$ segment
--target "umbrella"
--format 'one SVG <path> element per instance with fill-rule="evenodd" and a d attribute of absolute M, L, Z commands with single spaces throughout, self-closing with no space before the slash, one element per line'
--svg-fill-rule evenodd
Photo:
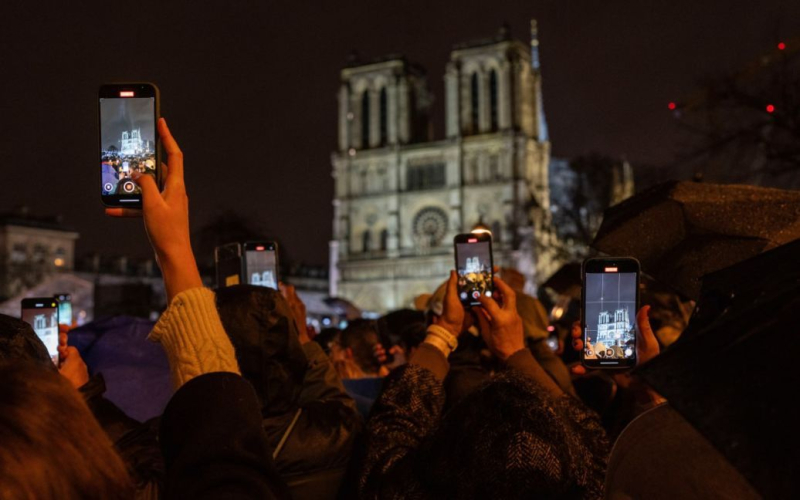
<path fill-rule="evenodd" d="M 351 302 L 346 299 L 338 297 L 329 297 L 323 300 L 325 304 L 335 311 L 340 316 L 345 318 L 349 321 L 350 320 L 356 319 L 361 317 L 361 310 Z"/>
<path fill-rule="evenodd" d="M 568 295 L 574 298 L 580 298 L 582 282 L 581 271 L 581 263 L 567 263 L 560 268 L 543 283 L 541 287 L 549 288 L 561 295 Z"/>
<path fill-rule="evenodd" d="M 726 267 L 800 237 L 800 192 L 741 185 L 724 185 L 673 181 L 655 186 L 606 210 L 603 222 L 591 246 L 609 255 L 631 255 L 641 262 L 643 270 L 692 299 L 697 299 L 700 288 L 699 277 Z"/>
<path fill-rule="evenodd" d="M 695 313 L 686 332 L 666 351 L 635 371 L 649 384 L 668 399 L 673 407 L 720 451 L 765 497 L 788 498 L 795 488 L 794 479 L 800 471 L 800 440 L 794 432 L 797 414 L 794 396 L 798 390 L 793 368 L 798 360 L 793 340 L 798 332 L 798 314 L 800 301 L 800 241 L 796 241 L 703 278 L 703 291 Z"/>

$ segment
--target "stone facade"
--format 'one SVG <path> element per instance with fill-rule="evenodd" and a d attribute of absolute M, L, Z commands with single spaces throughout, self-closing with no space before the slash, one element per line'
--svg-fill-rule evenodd
<path fill-rule="evenodd" d="M 71 271 L 74 267 L 74 247 L 78 234 L 65 228 L 55 219 L 29 217 L 26 212 L 16 214 L 0 214 L 0 299 L 13 296 L 38 283 L 47 276 L 60 271 Z"/>
<path fill-rule="evenodd" d="M 398 56 L 367 64 L 353 65 L 342 70 L 339 97 L 339 150 L 331 155 L 335 185 L 333 240 L 330 247 L 330 295 L 347 298 L 366 311 L 381 312 L 409 306 L 416 295 L 433 292 L 454 266 L 452 237 L 471 230 L 479 221 L 493 229 L 495 265 L 515 267 L 528 277 L 531 286 L 547 277 L 555 264 L 546 249 L 555 242 L 549 219 L 548 165 L 550 149 L 541 101 L 541 77 L 538 65 L 538 44 L 534 21 L 530 46 L 512 38 L 503 30 L 496 37 L 454 47 L 445 72 L 446 139 L 431 141 L 429 118 L 431 100 L 424 71 Z"/>

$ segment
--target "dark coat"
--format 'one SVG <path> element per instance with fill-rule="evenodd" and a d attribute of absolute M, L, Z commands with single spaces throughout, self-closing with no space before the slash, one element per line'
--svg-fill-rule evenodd
<path fill-rule="evenodd" d="M 411 499 L 456 498 L 601 498 L 608 449 L 605 434 L 596 415 L 570 396 L 553 399 L 530 378 L 513 370 L 503 372 L 486 385 L 470 394 L 443 416 L 445 397 L 442 385 L 430 371 L 414 364 L 410 364 L 393 371 L 387 379 L 384 392 L 376 402 L 366 432 L 367 449 L 359 483 L 360 497 L 365 498 Z"/>
<path fill-rule="evenodd" d="M 192 379 L 181 387 L 169 402 L 161 420 L 160 441 L 166 465 L 164 498 L 211 499 L 225 498 L 238 499 L 259 499 L 290 498 L 287 488 L 275 469 L 268 443 L 261 428 L 260 405 L 250 385 L 238 374 L 219 372 L 202 375 Z"/>
<path fill-rule="evenodd" d="M 217 305 L 223 325 L 234 346 L 243 377 L 252 384 L 261 404 L 264 430 L 278 470 L 297 498 L 322 498 L 335 496 L 350 457 L 354 441 L 362 427 L 362 421 L 351 398 L 347 395 L 329 359 L 317 343 L 300 344 L 297 330 L 286 302 L 279 293 L 269 288 L 241 285 L 218 290 Z"/>

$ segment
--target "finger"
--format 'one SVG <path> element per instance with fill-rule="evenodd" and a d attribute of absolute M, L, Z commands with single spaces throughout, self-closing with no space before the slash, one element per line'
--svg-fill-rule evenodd
<path fill-rule="evenodd" d="M 581 375 L 585 375 L 587 373 L 586 369 L 583 365 L 579 364 L 576 364 L 572 366 L 571 365 L 570 370 L 573 374 L 581 376 Z"/>
<path fill-rule="evenodd" d="M 160 118 L 158 124 L 158 132 L 167 155 L 167 162 L 169 165 L 168 171 L 169 175 L 166 179 L 165 184 L 169 184 L 177 186 L 183 186 L 184 177 L 183 162 L 183 154 L 171 133 L 164 118 Z"/>
<path fill-rule="evenodd" d="M 142 174 L 137 172 L 131 177 L 140 187 L 142 191 L 142 203 L 143 207 L 153 206 L 163 200 L 154 177 L 148 174 Z"/>
<path fill-rule="evenodd" d="M 457 274 L 455 270 L 451 270 L 448 280 L 445 295 L 444 302 L 447 303 L 454 298 L 458 298 L 458 292 L 457 287 L 458 279 Z"/>
<path fill-rule="evenodd" d="M 494 318 L 498 316 L 501 312 L 501 308 L 496 301 L 490 298 L 483 296 L 479 296 L 478 300 L 481 304 L 484 310 L 489 314 L 490 318 Z"/>
<path fill-rule="evenodd" d="M 649 314 L 650 306 L 646 305 L 641 308 L 637 314 L 636 320 L 637 322 L 637 329 L 638 340 L 640 347 L 638 350 L 643 353 L 649 354 L 648 359 L 640 359 L 640 361 L 646 361 L 658 354 L 660 348 L 649 321 Z"/>
<path fill-rule="evenodd" d="M 67 346 L 58 345 L 57 350 L 62 360 L 66 359 L 68 355 L 68 351 Z"/>
<path fill-rule="evenodd" d="M 112 217 L 131 218 L 138 218 L 142 217 L 142 209 L 118 208 L 105 208 L 105 214 Z"/>
<path fill-rule="evenodd" d="M 575 321 L 572 325 L 570 332 L 572 337 L 575 338 L 581 338 L 582 336 L 582 332 L 581 325 L 579 321 Z"/>
<path fill-rule="evenodd" d="M 579 351 L 583 350 L 584 346 L 583 340 L 581 339 L 574 339 L 572 342 L 572 346 L 574 350 Z"/>
<path fill-rule="evenodd" d="M 60 331 L 58 339 L 59 347 L 66 347 L 68 342 L 68 335 L 65 333 L 61 333 Z"/>
<path fill-rule="evenodd" d="M 512 310 L 516 311 L 516 294 L 500 277 L 495 277 L 494 280 L 495 285 L 500 291 L 502 295 L 503 299 L 503 309 Z"/>

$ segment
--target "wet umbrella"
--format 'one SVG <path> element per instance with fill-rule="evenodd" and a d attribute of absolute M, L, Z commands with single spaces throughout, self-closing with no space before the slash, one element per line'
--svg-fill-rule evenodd
<path fill-rule="evenodd" d="M 543 283 L 541 287 L 549 288 L 561 295 L 567 295 L 573 298 L 579 299 L 581 295 L 581 287 L 582 283 L 581 270 L 581 263 L 567 263 L 560 268 Z"/>
<path fill-rule="evenodd" d="M 703 278 L 703 291 L 695 313 L 686 332 L 667 351 L 636 370 L 648 383 L 668 399 L 671 405 L 718 449 L 765 497 L 788 498 L 794 489 L 795 478 L 800 471 L 800 441 L 794 429 L 797 419 L 795 398 L 798 388 L 794 367 L 797 361 L 795 342 L 798 332 L 798 315 L 800 301 L 800 241 L 796 241 Z"/>
<path fill-rule="evenodd" d="M 637 258 L 646 272 L 690 298 L 697 299 L 700 288 L 699 277 L 731 265 L 800 237 L 800 192 L 741 185 L 723 185 L 674 181 L 658 185 L 606 210 L 603 222 L 591 246 L 609 255 L 629 255 Z"/>
<path fill-rule="evenodd" d="M 340 316 L 345 318 L 349 321 L 350 320 L 356 319 L 361 317 L 361 310 L 351 302 L 343 298 L 333 297 L 326 298 L 323 302 L 336 312 Z"/>

